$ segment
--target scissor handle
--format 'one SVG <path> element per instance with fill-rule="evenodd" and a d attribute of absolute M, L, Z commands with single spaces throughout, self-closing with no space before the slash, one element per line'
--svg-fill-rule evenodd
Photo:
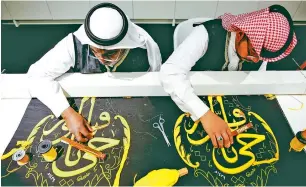
<path fill-rule="evenodd" d="M 162 124 L 166 121 L 164 119 L 160 117 L 159 122 L 159 124 Z"/>
<path fill-rule="evenodd" d="M 158 123 L 153 123 L 153 127 L 156 128 L 160 129 L 160 124 Z"/>

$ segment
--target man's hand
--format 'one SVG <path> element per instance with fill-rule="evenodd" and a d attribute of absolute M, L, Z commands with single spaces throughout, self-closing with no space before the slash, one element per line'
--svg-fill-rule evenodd
<path fill-rule="evenodd" d="M 232 143 L 233 145 L 233 137 L 231 133 L 231 131 L 227 123 L 211 111 L 209 111 L 203 115 L 200 119 L 205 131 L 209 136 L 214 146 L 214 147 L 218 148 L 217 147 L 221 148 L 225 146 L 225 147 L 229 148 Z M 218 137 L 222 137 L 223 140 L 217 140 Z"/>
<path fill-rule="evenodd" d="M 73 108 L 69 107 L 62 113 L 62 117 L 63 117 L 70 132 L 76 136 L 77 141 L 82 142 L 86 142 L 93 137 L 92 132 L 93 131 L 89 124 L 87 122 L 80 114 L 76 112 Z"/>
<path fill-rule="evenodd" d="M 306 130 L 302 131 L 302 136 L 305 140 L 306 138 Z"/>

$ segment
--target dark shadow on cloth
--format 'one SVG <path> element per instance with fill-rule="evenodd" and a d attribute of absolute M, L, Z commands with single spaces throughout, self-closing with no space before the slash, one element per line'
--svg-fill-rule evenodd
<path fill-rule="evenodd" d="M 64 151 L 64 148 L 61 146 L 59 145 L 55 147 L 57 154 L 56 161 L 59 157 L 60 158 Z"/>
<path fill-rule="evenodd" d="M 29 156 L 29 160 L 30 162 L 33 158 L 33 154 L 28 152 L 26 154 Z"/>

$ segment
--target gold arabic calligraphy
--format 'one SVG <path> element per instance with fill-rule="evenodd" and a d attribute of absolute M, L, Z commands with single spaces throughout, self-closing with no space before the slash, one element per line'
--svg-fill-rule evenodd
<path fill-rule="evenodd" d="M 71 177 L 79 175 L 78 179 L 79 180 L 83 180 L 88 177 L 88 171 L 96 166 L 100 163 L 96 157 L 90 154 L 81 152 L 79 149 L 73 158 L 72 148 L 69 144 L 65 151 L 64 160 L 60 163 L 56 161 L 52 163 L 52 171 L 56 176 L 64 178 Z M 32 144 L 35 138 L 39 138 L 39 141 L 43 140 L 47 138 L 52 141 L 53 145 L 60 143 L 60 136 L 53 136 L 54 133 L 60 131 L 62 135 L 71 139 L 73 141 L 75 137 L 69 131 L 64 120 L 60 120 L 55 125 L 51 125 L 48 123 L 54 119 L 54 115 L 49 115 L 44 118 L 37 124 L 36 124 L 26 141 L 17 141 L 16 148 L 12 149 L 1 157 L 2 160 L 9 158 L 19 149 L 27 150 Z M 99 129 L 101 131 L 109 126 L 112 119 L 109 113 L 107 112 L 102 112 L 99 117 L 100 121 L 100 125 L 97 121 L 93 128 L 95 137 L 88 142 L 88 146 L 99 151 L 103 151 L 110 148 L 118 147 L 121 141 L 121 137 L 109 138 L 105 138 L 98 134 Z M 112 168 L 108 168 L 108 172 L 117 168 L 117 171 L 112 186 L 119 186 L 120 178 L 125 162 L 127 158 L 130 146 L 130 128 L 126 120 L 121 115 L 116 115 L 112 120 L 117 121 L 122 124 L 123 132 L 122 142 L 123 150 L 123 155 L 116 158 Z M 95 98 L 90 98 L 86 97 L 81 100 L 79 112 L 82 115 L 85 103 L 90 103 L 90 107 L 87 120 L 90 123 L 92 119 L 92 115 L 95 103 Z M 94 176 L 95 185 L 104 177 L 110 185 L 109 181 L 111 174 L 104 172 L 103 168 L 100 164 L 101 171 L 104 173 L 98 178 Z M 20 169 L 21 167 L 10 169 L 8 165 L 7 171 L 8 173 L 4 177 Z M 35 176 L 42 176 L 36 171 L 37 175 L 33 175 L 34 179 L 36 180 Z M 38 136 L 38 132 L 42 129 L 42 133 L 40 137 Z M 89 180 L 87 184 L 93 184 L 94 182 Z M 31 167 L 31 173 L 36 169 Z M 87 174 L 82 177 L 79 176 L 83 173 Z M 121 161 L 117 160 L 121 157 Z M 87 164 L 83 165 L 85 161 Z M 48 181 L 44 181 L 45 184 Z"/>
<path fill-rule="evenodd" d="M 273 158 L 261 160 L 257 160 L 254 154 L 251 150 L 252 147 L 262 142 L 266 139 L 266 135 L 260 134 L 244 133 L 236 135 L 236 140 L 240 145 L 241 147 L 238 151 L 233 145 L 230 152 L 235 156 L 229 157 L 226 151 L 223 147 L 221 150 L 223 159 L 228 163 L 232 164 L 238 162 L 238 158 L 241 156 L 247 157 L 249 159 L 242 164 L 238 166 L 233 168 L 224 166 L 220 164 L 216 156 L 216 148 L 213 148 L 212 153 L 212 160 L 217 169 L 221 171 L 226 174 L 237 174 L 247 170 L 249 168 L 256 165 L 273 163 L 279 159 L 279 151 L 277 141 L 274 135 L 272 130 L 263 118 L 262 118 L 257 114 L 253 112 L 249 111 L 247 115 L 256 119 L 260 122 L 262 126 L 273 139 L 274 145 L 276 150 Z M 174 140 L 177 151 L 184 162 L 191 167 L 196 168 L 200 167 L 200 162 L 193 163 L 191 160 L 191 153 L 186 153 L 183 143 L 182 145 L 181 129 L 184 125 L 184 128 L 188 142 L 192 145 L 198 146 L 207 143 L 209 139 L 208 135 L 200 139 L 193 139 L 192 136 L 195 133 L 200 121 L 196 121 L 189 129 L 186 124 L 182 124 L 183 119 L 189 115 L 187 114 L 182 114 L 177 120 L 174 129 Z M 221 96 L 217 96 L 216 99 L 220 106 L 222 114 L 224 121 L 228 123 L 232 131 L 236 130 L 247 122 L 247 118 L 245 114 L 239 108 L 235 108 L 232 113 L 234 117 L 242 120 L 229 123 L 227 117 L 223 103 L 223 100 Z M 211 111 L 216 112 L 213 104 L 213 97 L 209 95 L 208 100 Z M 251 139 L 251 141 L 247 143 L 244 139 Z"/>

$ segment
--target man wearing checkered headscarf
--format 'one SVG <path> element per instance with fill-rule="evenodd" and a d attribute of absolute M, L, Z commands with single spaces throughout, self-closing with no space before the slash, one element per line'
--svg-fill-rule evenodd
<path fill-rule="evenodd" d="M 294 33 L 290 36 L 290 30 L 292 30 L 292 21 L 290 16 L 288 12 L 282 7 L 278 5 L 275 5 L 268 8 L 253 12 L 239 15 L 235 16 L 231 14 L 225 14 L 219 18 L 223 19 L 222 20 L 222 26 L 228 31 L 233 32 L 237 32 L 241 31 L 244 32 L 250 41 L 254 49 L 259 56 L 261 60 L 268 62 L 274 62 L 280 60 L 289 55 L 296 45 L 297 41 L 296 37 Z M 261 56 L 263 48 L 264 49 L 270 52 L 275 53 L 275 55 L 265 56 Z M 283 53 L 277 52 L 285 46 Z M 285 45 L 288 40 L 288 44 L 286 47 Z"/>
<path fill-rule="evenodd" d="M 195 93 L 188 79 L 188 74 L 190 70 L 195 71 L 201 71 L 242 70 L 247 71 L 258 70 L 265 70 L 268 62 L 275 62 L 284 58 L 289 55 L 297 44 L 297 40 L 293 28 L 293 23 L 289 13 L 285 8 L 279 5 L 274 5 L 267 8 L 253 12 L 239 15 L 225 14 L 216 19 L 207 21 L 196 26 L 191 33 L 175 50 L 166 62 L 162 66 L 160 73 L 161 81 L 165 91 L 170 95 L 172 99 L 182 111 L 189 113 L 194 121 L 200 120 L 204 128 L 215 147 L 229 147 L 233 142 L 232 135 L 227 123 L 215 114 L 209 110 L 209 108 Z M 264 61 L 261 63 L 256 63 L 260 61 Z"/>

